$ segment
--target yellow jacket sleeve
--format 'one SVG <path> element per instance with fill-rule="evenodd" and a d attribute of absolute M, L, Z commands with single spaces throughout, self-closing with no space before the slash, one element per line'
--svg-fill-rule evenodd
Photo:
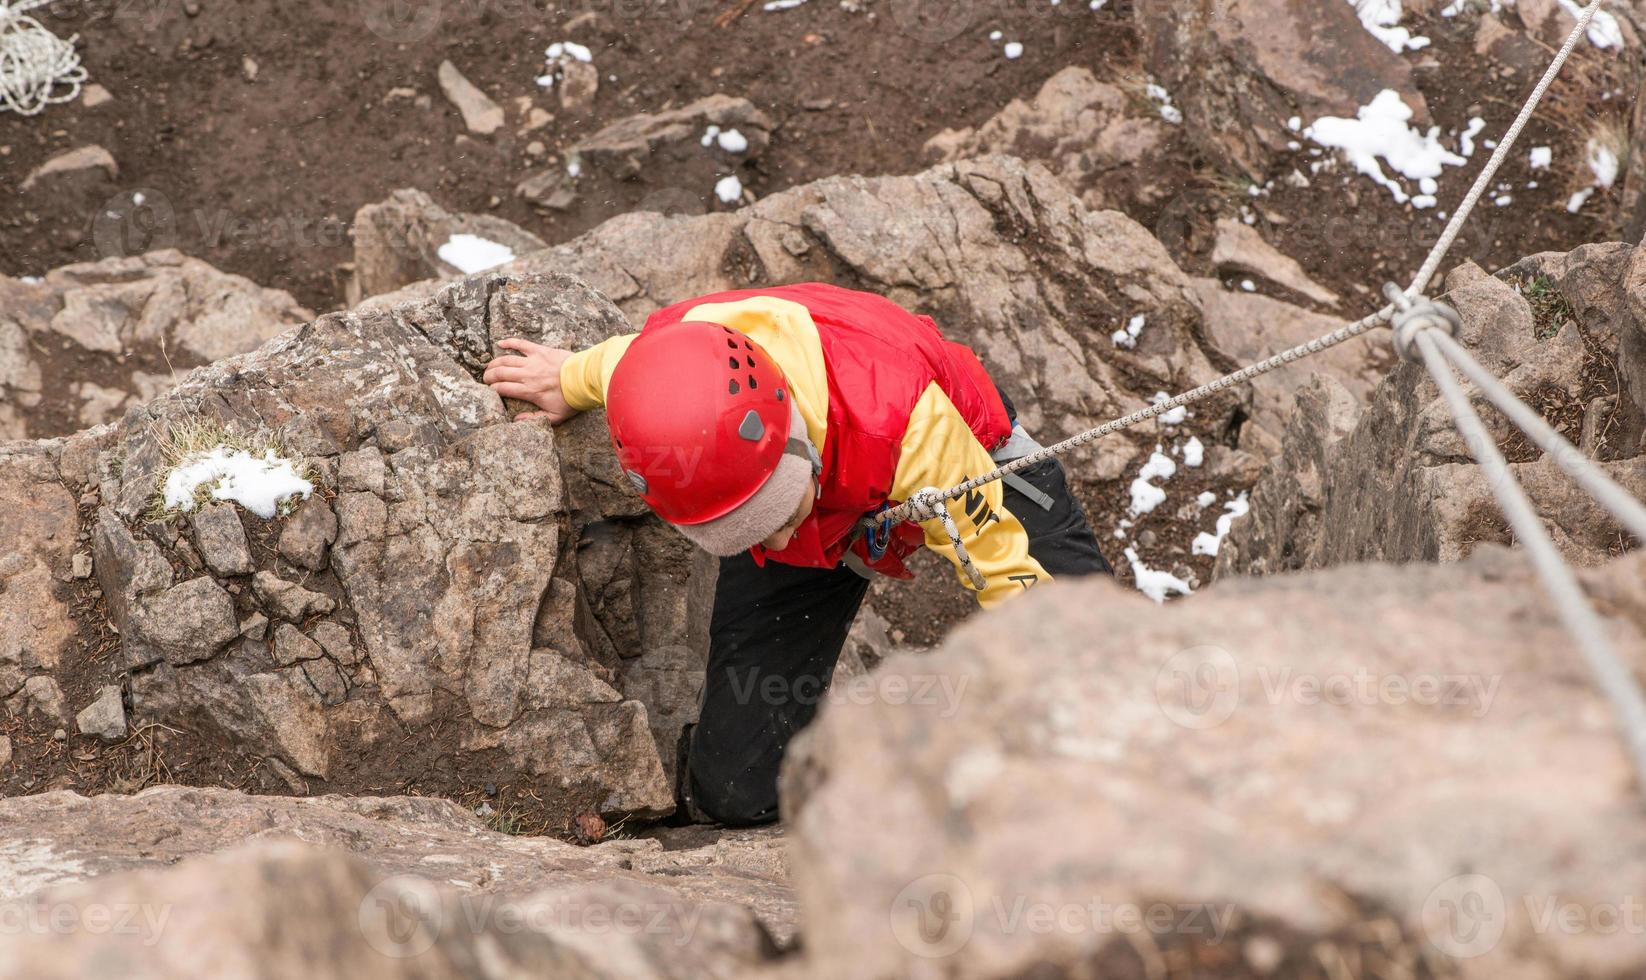
<path fill-rule="evenodd" d="M 575 354 L 563 364 L 560 377 L 563 394 L 569 406 L 574 410 L 582 412 L 602 408 L 605 403 L 605 393 L 613 372 L 638 334 L 631 334 L 613 337 L 587 350 Z"/>
<path fill-rule="evenodd" d="M 993 469 L 996 464 L 939 385 L 929 386 L 916 406 L 902 441 L 902 451 L 891 494 L 895 500 L 906 500 L 925 487 L 947 488 Z M 969 554 L 987 582 L 978 599 L 985 608 L 991 608 L 1051 577 L 1029 553 L 1029 536 L 1018 519 L 1005 508 L 1003 486 L 998 480 L 947 505 Z M 927 546 L 955 563 L 955 551 L 941 521 L 935 520 L 923 524 Z M 970 581 L 956 564 L 956 573 L 963 585 L 970 589 Z"/>

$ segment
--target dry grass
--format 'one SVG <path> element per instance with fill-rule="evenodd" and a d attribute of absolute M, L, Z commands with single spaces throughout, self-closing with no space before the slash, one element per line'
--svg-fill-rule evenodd
<path fill-rule="evenodd" d="M 248 436 L 234 432 L 219 420 L 196 416 L 190 416 L 166 424 L 159 437 L 159 445 L 164 462 L 163 474 L 157 483 L 147 516 L 149 522 L 162 523 L 180 518 L 185 511 L 167 505 L 164 494 L 164 483 L 174 470 L 218 449 L 241 452 L 260 457 L 269 452 L 283 458 L 289 458 L 282 444 L 274 436 L 263 434 Z M 211 485 L 203 483 L 194 490 L 191 510 L 212 503 Z M 297 500 L 289 499 L 280 504 L 279 516 L 288 516 L 297 506 Z M 311 482 L 316 482 L 314 473 L 306 466 L 301 466 L 300 475 Z"/>

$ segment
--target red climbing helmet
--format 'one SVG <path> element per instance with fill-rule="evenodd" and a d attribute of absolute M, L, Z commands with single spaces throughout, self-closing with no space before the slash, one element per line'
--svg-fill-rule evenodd
<path fill-rule="evenodd" d="M 680 322 L 645 330 L 634 340 L 612 374 L 607 390 L 607 412 L 617 457 L 631 483 L 657 515 L 672 524 L 690 526 L 718 520 L 750 501 L 775 473 L 789 443 L 791 407 L 785 376 L 761 347 L 742 334 L 714 323 Z"/>

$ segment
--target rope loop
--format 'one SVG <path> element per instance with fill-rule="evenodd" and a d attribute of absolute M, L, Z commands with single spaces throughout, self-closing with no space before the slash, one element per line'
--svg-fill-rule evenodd
<path fill-rule="evenodd" d="M 1392 323 L 1393 343 L 1401 359 L 1412 363 L 1425 364 L 1424 356 L 1416 343 L 1416 336 L 1426 331 L 1437 330 L 1456 340 L 1462 328 L 1462 319 L 1458 312 L 1449 305 L 1421 295 L 1409 299 L 1395 316 Z M 1391 283 L 1390 292 L 1396 291 Z"/>

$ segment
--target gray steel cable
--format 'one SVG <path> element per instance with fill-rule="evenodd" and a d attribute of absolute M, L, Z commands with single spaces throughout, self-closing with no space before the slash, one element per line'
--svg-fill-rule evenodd
<path fill-rule="evenodd" d="M 1646 507 L 1574 446 L 1489 372 L 1457 341 L 1442 331 L 1425 331 L 1437 344 L 1443 356 L 1466 376 L 1494 406 L 1519 428 L 1569 476 L 1599 503 L 1620 520 L 1637 540 L 1646 543 Z"/>
<path fill-rule="evenodd" d="M 1438 330 L 1417 331 L 1413 339 L 1428 371 L 1437 384 L 1459 430 L 1482 469 L 1499 504 L 1554 603 L 1562 621 L 1577 642 L 1604 694 L 1612 703 L 1642 790 L 1646 790 L 1646 698 L 1629 668 L 1620 659 L 1607 634 L 1605 625 L 1588 601 L 1576 577 L 1555 546 L 1538 514 L 1510 471 L 1492 436 L 1473 408 L 1441 350 Z"/>

